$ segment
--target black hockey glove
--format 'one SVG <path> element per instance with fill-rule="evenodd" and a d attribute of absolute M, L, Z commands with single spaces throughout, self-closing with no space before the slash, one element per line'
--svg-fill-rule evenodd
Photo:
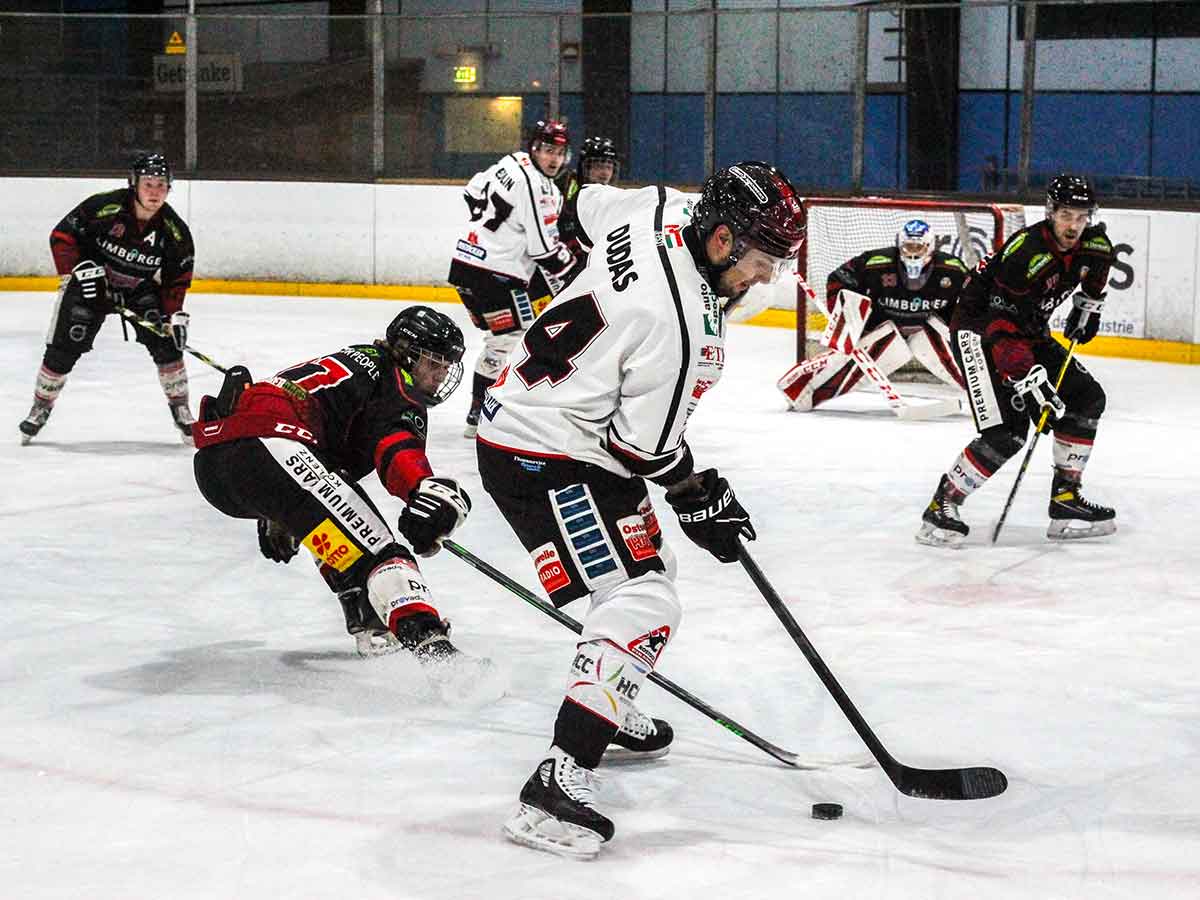
<path fill-rule="evenodd" d="M 450 536 L 463 522 L 471 509 L 471 502 L 466 492 L 451 478 L 429 477 L 422 480 L 411 492 L 408 504 L 399 517 L 399 530 L 416 554 L 426 557 L 436 554 L 441 547 L 442 539 Z"/>
<path fill-rule="evenodd" d="M 287 563 L 298 553 L 299 545 L 282 524 L 265 518 L 260 518 L 257 523 L 259 547 L 261 552 L 264 557 L 275 562 Z"/>
<path fill-rule="evenodd" d="M 1099 298 L 1093 298 L 1080 291 L 1075 294 L 1072 299 L 1073 305 L 1067 317 L 1064 329 L 1064 336 L 1071 341 L 1077 340 L 1079 344 L 1086 344 L 1096 336 L 1100 323 L 1101 314 L 1106 294 L 1102 293 Z"/>
<path fill-rule="evenodd" d="M 177 311 L 171 315 L 169 322 L 169 331 L 177 350 L 182 351 L 186 348 L 187 344 L 188 332 L 190 317 L 188 313 L 181 311 Z"/>
<path fill-rule="evenodd" d="M 106 309 L 109 303 L 107 271 L 105 267 L 97 264 L 91 260 L 80 261 L 72 270 L 71 277 L 76 283 L 78 293 L 87 306 L 98 309 Z"/>
<path fill-rule="evenodd" d="M 692 477 L 690 488 L 675 494 L 668 492 L 666 498 L 678 516 L 682 528 L 687 537 L 723 563 L 735 562 L 738 558 L 738 536 L 750 541 L 757 538 L 748 514 L 736 499 L 726 479 L 719 476 L 715 469 L 708 469 Z"/>
<path fill-rule="evenodd" d="M 1036 426 L 1040 419 L 1043 408 L 1048 406 L 1050 413 L 1047 422 L 1047 427 L 1052 427 L 1055 422 L 1066 413 L 1065 405 L 1050 382 L 1044 366 L 1035 365 L 1024 378 L 1010 382 L 1014 391 L 1013 404 L 1017 410 L 1026 412 Z"/>

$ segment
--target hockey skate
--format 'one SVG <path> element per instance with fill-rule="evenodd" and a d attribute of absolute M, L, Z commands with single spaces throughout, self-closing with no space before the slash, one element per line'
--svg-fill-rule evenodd
<path fill-rule="evenodd" d="M 467 415 L 463 434 L 464 438 L 471 439 L 475 439 L 478 429 L 479 420 L 482 402 L 476 399 L 472 401 L 472 405 Z"/>
<path fill-rule="evenodd" d="M 171 402 L 169 406 L 173 421 L 181 436 L 182 443 L 188 446 L 194 446 L 192 434 L 192 426 L 195 420 L 191 413 L 186 401 L 182 402 Z"/>
<path fill-rule="evenodd" d="M 465 653 L 453 645 L 449 639 L 451 627 L 448 620 L 425 613 L 403 618 L 397 625 L 395 638 L 400 649 L 410 651 L 424 669 L 430 684 L 436 689 L 442 700 L 457 704 L 493 702 L 505 694 L 506 685 L 490 659 Z"/>
<path fill-rule="evenodd" d="M 915 537 L 917 542 L 931 546 L 937 546 L 961 549 L 963 541 L 969 532 L 969 528 L 960 518 L 958 509 L 965 496 L 950 484 L 948 476 L 943 474 L 934 496 L 922 514 L 922 525 Z"/>
<path fill-rule="evenodd" d="M 552 746 L 548 756 L 540 762 L 520 792 L 520 811 L 505 823 L 502 829 L 504 835 L 515 843 L 574 859 L 590 859 L 598 854 L 602 843 L 611 839 L 614 832 L 613 823 L 594 808 L 593 801 L 597 785 L 594 772 L 577 764 L 571 756 L 556 746 Z"/>
<path fill-rule="evenodd" d="M 1048 538 L 1055 540 L 1068 540 L 1104 536 L 1114 533 L 1116 529 L 1114 509 L 1090 502 L 1082 496 L 1080 483 L 1056 474 L 1053 480 L 1048 512 L 1050 519 L 1046 534 Z"/>
<path fill-rule="evenodd" d="M 399 641 L 383 624 L 366 599 L 365 591 L 359 587 L 338 593 L 338 599 L 343 609 L 347 632 L 355 639 L 356 651 L 360 657 L 367 658 L 386 655 L 407 649 Z"/>
<path fill-rule="evenodd" d="M 27 445 L 40 431 L 48 419 L 52 410 L 52 405 L 35 400 L 28 415 L 19 425 L 19 429 L 22 435 L 21 440 L 22 445 Z"/>
<path fill-rule="evenodd" d="M 673 729 L 665 720 L 649 717 L 631 704 L 621 727 L 606 749 L 602 758 L 603 763 L 618 764 L 656 759 L 668 754 L 673 738 Z"/>

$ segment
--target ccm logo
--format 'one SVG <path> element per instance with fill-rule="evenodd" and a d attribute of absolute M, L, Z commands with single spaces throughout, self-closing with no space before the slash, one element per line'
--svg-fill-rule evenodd
<path fill-rule="evenodd" d="M 309 431 L 301 427 L 287 423 L 277 423 L 274 428 L 275 433 L 287 435 L 294 435 L 304 440 L 315 440 L 315 436 Z"/>

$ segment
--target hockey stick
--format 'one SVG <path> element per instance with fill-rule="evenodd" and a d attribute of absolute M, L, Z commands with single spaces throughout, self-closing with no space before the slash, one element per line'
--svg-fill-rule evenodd
<path fill-rule="evenodd" d="M 739 560 L 756 586 L 872 754 L 898 790 L 903 794 L 917 798 L 957 800 L 990 798 L 1001 793 L 1007 788 L 1007 778 L 1000 770 L 989 767 L 977 767 L 942 769 L 918 769 L 901 764 L 887 750 L 868 725 L 798 625 L 781 599 L 739 540 Z"/>
<path fill-rule="evenodd" d="M 158 325 L 137 315 L 134 311 L 130 310 L 123 305 L 117 305 L 116 308 L 122 317 L 150 331 L 157 336 L 165 338 L 172 337 L 169 333 L 165 331 Z M 222 366 L 206 355 L 186 345 L 183 350 L 199 360 L 224 374 L 228 374 L 228 369 Z"/>
<path fill-rule="evenodd" d="M 1042 409 L 1035 431 L 1004 507 L 992 533 L 991 543 L 995 544 L 1011 507 L 1020 484 L 1030 463 L 1033 452 L 1049 416 L 1050 408 L 1047 404 Z M 1079 339 L 1071 340 L 1066 354 L 1055 381 L 1054 388 L 1056 392 L 1061 385 Z"/>
<path fill-rule="evenodd" d="M 824 768 L 821 764 L 802 761 L 798 755 L 771 743 L 709 705 L 656 671 L 650 671 L 649 680 L 720 725 L 776 759 L 794 768 L 805 770 L 812 770 Z M 445 539 L 441 542 L 443 547 L 529 604 L 557 621 L 577 634 L 582 634 L 582 624 L 537 596 L 532 592 L 452 540 Z"/>
<path fill-rule="evenodd" d="M 962 406 L 958 399 L 941 399 L 929 404 L 914 406 L 908 403 L 895 389 L 888 378 L 877 366 L 873 358 L 861 348 L 854 346 L 849 355 L 862 373 L 880 390 L 892 411 L 900 419 L 915 421 L 939 417 L 960 411 Z M 818 301 L 815 292 L 800 273 L 795 273 L 798 284 L 811 301 Z"/>

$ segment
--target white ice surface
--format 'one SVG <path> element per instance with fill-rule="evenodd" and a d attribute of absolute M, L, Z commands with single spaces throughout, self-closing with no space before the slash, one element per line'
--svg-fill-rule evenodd
<path fill-rule="evenodd" d="M 673 721 L 678 741 L 665 761 L 607 772 L 599 799 L 618 831 L 596 862 L 575 863 L 505 843 L 498 829 L 546 744 L 573 652 L 570 633 L 445 552 L 422 564 L 462 648 L 495 658 L 510 685 L 501 701 L 450 707 L 432 702 L 410 660 L 355 658 L 336 603 L 303 555 L 284 567 L 259 557 L 253 523 L 223 518 L 199 496 L 145 350 L 122 340 L 114 318 L 76 369 L 40 438 L 21 448 L 15 427 L 27 410 L 52 299 L 47 293 L 0 296 L 1 525 L 7 571 L 0 583 L 0 898 L 472 898 L 533 900 L 594 895 L 633 898 L 1188 898 L 1200 895 L 1200 728 L 1197 450 L 1200 446 L 1200 368 L 1089 358 L 1110 399 L 1086 482 L 1089 494 L 1118 508 L 1119 532 L 1105 541 L 1053 544 L 1044 538 L 1051 441 L 1043 439 L 998 546 L 986 542 L 1016 473 L 1013 462 L 963 508 L 973 533 L 963 552 L 938 551 L 913 542 L 921 510 L 942 471 L 973 433 L 966 418 L 900 423 L 870 394 L 841 400 L 843 411 L 789 414 L 772 384 L 787 366 L 792 334 L 738 325 L 730 334 L 727 375 L 696 412 L 688 435 L 700 465 L 720 467 L 752 514 L 760 536 L 752 551 L 828 664 L 894 756 L 912 766 L 998 765 L 1011 779 L 1008 792 L 990 801 L 936 802 L 900 796 L 878 768 L 793 772 L 651 685 L 643 689 L 642 708 Z M 679 558 L 686 619 L 660 671 L 766 738 L 804 755 L 852 757 L 864 752 L 858 738 L 738 565 L 722 566 L 686 542 L 664 504 L 659 515 Z M 220 362 L 245 362 L 258 375 L 380 333 L 399 307 L 383 301 L 191 296 L 194 344 Z M 476 505 L 458 540 L 526 585 L 537 584 L 530 563 L 477 483 L 471 444 L 459 437 L 468 389 L 434 412 L 430 454 L 436 470 L 465 480 Z M 194 400 L 219 384 L 218 374 L 189 358 Z M 840 822 L 811 820 L 813 801 L 842 802 Z M 400 508 L 370 476 L 371 492 L 391 518 Z"/>

